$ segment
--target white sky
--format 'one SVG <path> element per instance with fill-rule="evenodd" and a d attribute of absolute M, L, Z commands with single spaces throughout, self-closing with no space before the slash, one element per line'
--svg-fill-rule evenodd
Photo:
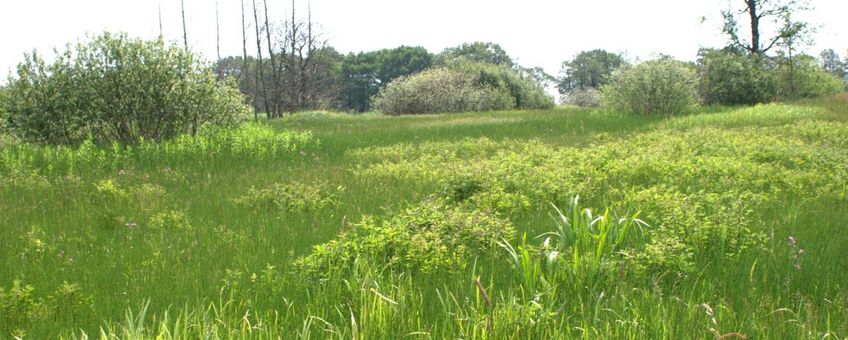
<path fill-rule="evenodd" d="M 726 39 L 718 32 L 721 25 L 719 12 L 730 4 L 738 5 L 740 0 L 531 0 L 516 1 L 494 0 L 312 0 L 313 20 L 321 25 L 331 46 L 344 53 L 367 51 L 404 45 L 423 46 L 433 53 L 464 42 L 489 41 L 498 43 L 523 66 L 543 66 L 549 73 L 558 74 L 562 61 L 570 59 L 579 51 L 598 48 L 625 53 L 628 58 L 649 58 L 656 53 L 668 54 L 683 60 L 694 60 L 699 47 L 721 47 Z M 5 82 L 6 75 L 23 59 L 23 53 L 35 49 L 44 54 L 90 34 L 105 31 L 126 31 L 132 35 L 151 38 L 159 34 L 158 9 L 161 3 L 165 35 L 168 40 L 182 41 L 179 0 L 0 0 L 0 82 Z M 815 10 L 803 18 L 819 26 L 814 45 L 806 50 L 816 56 L 823 48 L 834 48 L 844 57 L 848 48 L 848 3 L 844 0 L 811 0 Z M 215 56 L 215 23 L 214 0 L 185 0 L 188 20 L 188 33 L 190 46 L 212 60 Z M 240 0 L 218 0 L 220 4 L 222 55 L 241 55 Z M 283 19 L 291 5 L 291 1 L 268 0 L 272 19 Z M 297 0 L 300 14 L 305 14 L 306 0 Z"/>

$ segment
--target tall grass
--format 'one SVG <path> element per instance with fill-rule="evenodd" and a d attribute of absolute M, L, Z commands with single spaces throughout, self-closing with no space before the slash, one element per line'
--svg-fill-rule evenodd
<path fill-rule="evenodd" d="M 0 146 L 0 337 L 43 338 L 300 338 L 819 338 L 848 336 L 848 263 L 839 260 L 848 250 L 847 167 L 848 106 L 843 96 L 812 102 L 739 108 L 663 120 L 578 109 L 405 117 L 297 117 L 235 131 L 211 131 L 197 138 L 126 146 L 42 147 L 11 141 Z M 385 242 L 353 225 L 367 222 L 384 234 L 409 226 L 404 250 L 381 243 L 351 257 L 344 268 L 323 276 L 306 275 L 297 264 L 321 244 L 348 239 Z M 507 222 L 517 230 L 493 247 L 475 247 L 469 242 L 430 242 L 409 232 L 432 233 L 436 220 L 441 231 L 482 220 Z M 407 263 L 426 263 L 425 247 L 444 247 L 432 254 L 463 254 L 453 267 L 429 271 L 407 269 L 400 254 L 418 254 Z M 447 219 L 430 210 L 415 209 L 423 202 L 437 202 L 447 210 L 468 212 Z"/>

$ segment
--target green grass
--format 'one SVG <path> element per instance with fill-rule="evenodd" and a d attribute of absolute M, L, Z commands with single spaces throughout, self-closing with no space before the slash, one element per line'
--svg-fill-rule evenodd
<path fill-rule="evenodd" d="M 389 117 L 312 113 L 171 142 L 134 146 L 59 148 L 0 141 L 0 338 L 153 338 L 700 338 L 745 336 L 751 338 L 848 338 L 848 232 L 848 97 L 838 96 L 806 102 L 741 108 L 708 108 L 702 114 L 665 119 L 569 108 L 540 111 Z M 488 226 L 509 227 L 508 238 L 492 239 Z"/>

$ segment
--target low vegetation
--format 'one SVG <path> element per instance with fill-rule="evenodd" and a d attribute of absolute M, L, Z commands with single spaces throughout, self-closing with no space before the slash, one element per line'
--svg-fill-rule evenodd
<path fill-rule="evenodd" d="M 570 108 L 543 111 L 391 117 L 320 114 L 298 115 L 268 124 L 247 124 L 238 129 L 209 129 L 167 141 L 101 145 L 88 141 L 76 146 L 44 146 L 16 140 L 0 145 L 0 326 L 2 336 L 27 338 L 254 337 L 304 338 L 682 338 L 838 338 L 848 335 L 848 266 L 838 259 L 848 250 L 845 233 L 848 170 L 848 97 L 838 96 L 798 103 L 712 109 L 697 115 L 662 117 Z"/>

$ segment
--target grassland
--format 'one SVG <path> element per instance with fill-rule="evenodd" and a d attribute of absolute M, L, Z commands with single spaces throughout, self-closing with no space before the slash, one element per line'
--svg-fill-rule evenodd
<path fill-rule="evenodd" d="M 77 148 L 47 147 L 0 141 L 0 337 L 47 338 L 576 338 L 848 338 L 848 197 L 848 96 L 836 97 L 802 103 L 704 109 L 701 114 L 674 118 L 635 117 L 600 111 L 564 108 L 542 111 L 388 117 L 311 113 L 244 127 L 237 131 L 213 131 L 160 144 L 145 143 L 132 147 L 83 145 Z"/>

